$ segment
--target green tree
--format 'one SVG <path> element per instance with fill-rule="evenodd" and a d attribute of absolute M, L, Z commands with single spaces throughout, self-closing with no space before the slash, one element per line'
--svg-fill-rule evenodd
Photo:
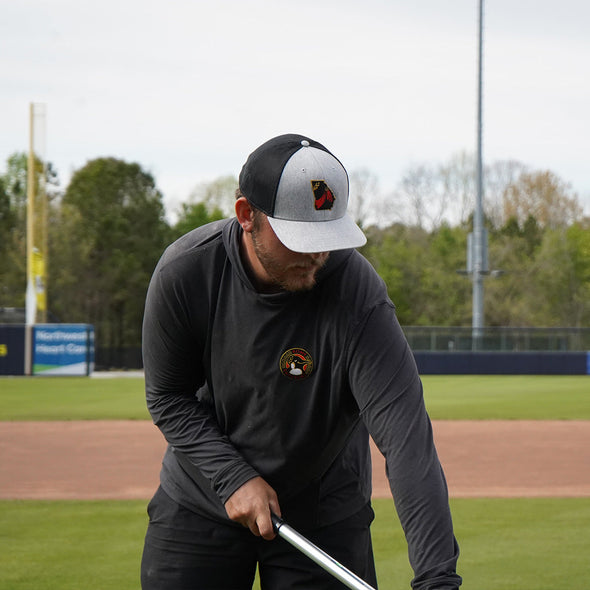
<path fill-rule="evenodd" d="M 22 307 L 24 301 L 25 283 L 25 277 L 22 271 L 22 263 L 15 254 L 16 236 L 16 213 L 12 207 L 9 196 L 5 188 L 4 179 L 0 177 L 0 307 Z"/>
<path fill-rule="evenodd" d="M 96 329 L 97 346 L 113 348 L 140 346 L 141 326 L 145 296 L 151 273 L 166 244 L 171 240 L 170 228 L 165 220 L 161 193 L 157 190 L 153 177 L 135 163 L 129 163 L 113 158 L 100 158 L 91 161 L 75 172 L 62 200 L 59 220 L 50 236 L 53 249 L 51 260 L 53 288 L 49 292 L 50 305 L 61 321 L 92 323 Z"/>
<path fill-rule="evenodd" d="M 525 251 L 528 256 L 532 256 L 540 245 L 542 241 L 542 236 L 543 232 L 536 220 L 532 215 L 529 215 L 524 223 L 522 231 L 522 237 L 524 238 L 526 245 Z"/>
<path fill-rule="evenodd" d="M 202 225 L 234 215 L 234 207 L 236 190 L 238 185 L 237 179 L 233 176 L 222 176 L 210 182 L 204 182 L 198 185 L 191 193 L 188 202 L 182 203 L 177 213 L 177 220 L 172 229 L 172 235 L 175 239 Z"/>
<path fill-rule="evenodd" d="M 421 267 L 424 253 L 423 245 L 426 239 L 426 232 L 419 228 L 409 228 L 401 224 L 397 224 L 381 230 L 372 227 L 367 230 L 368 240 L 362 251 L 386 284 L 389 296 L 396 306 L 396 311 L 399 322 L 406 325 L 415 324 L 415 316 L 417 307 L 415 304 L 419 291 Z"/>
<path fill-rule="evenodd" d="M 511 326 L 515 327 L 535 325 L 535 310 L 534 297 L 531 297 L 536 269 L 534 253 L 530 248 L 524 233 L 515 218 L 511 218 L 500 231 L 490 232 L 489 249 L 490 267 L 503 270 L 503 274 L 496 279 L 489 277 L 485 280 L 484 310 L 486 325 L 493 326 Z"/>
<path fill-rule="evenodd" d="M 199 202 L 191 204 L 183 203 L 181 206 L 178 219 L 173 228 L 173 238 L 175 239 L 196 228 L 213 221 L 223 219 L 226 215 L 216 206 L 210 211 L 205 203 Z"/>
<path fill-rule="evenodd" d="M 229 217 L 234 215 L 235 192 L 238 187 L 238 182 L 235 176 L 229 175 L 220 177 L 210 182 L 203 182 L 196 186 L 189 198 L 189 205 L 200 203 L 204 204 L 209 214 L 213 214 L 216 210 L 221 211 L 222 217 Z"/>
<path fill-rule="evenodd" d="M 445 224 L 432 232 L 416 227 L 410 227 L 398 224 L 381 230 L 372 227 L 367 230 L 368 244 L 361 250 L 387 285 L 389 295 L 396 306 L 397 315 L 401 325 L 463 325 L 470 321 L 470 283 L 456 271 L 465 266 L 466 233 L 462 227 L 452 228 Z"/>
<path fill-rule="evenodd" d="M 13 307 L 25 307 L 27 241 L 26 243 L 27 201 L 27 181 L 28 159 L 27 154 L 23 152 L 15 152 L 8 157 L 6 163 L 6 171 L 0 178 L 0 306 Z M 60 195 L 58 175 L 51 163 L 47 162 L 45 168 L 45 183 L 50 211 L 53 203 L 58 201 Z"/>
<path fill-rule="evenodd" d="M 27 156 L 23 153 L 13 153 L 7 160 L 6 172 L 0 179 L 0 192 L 2 224 L 1 230 L 0 263 L 0 305 L 8 307 L 24 307 L 25 303 L 26 273 L 26 192 L 27 170 Z"/>
<path fill-rule="evenodd" d="M 23 223 L 26 218 L 27 194 L 27 178 L 28 158 L 26 152 L 15 152 L 8 157 L 7 161 L 6 172 L 4 175 L 4 187 L 9 197 L 11 206 L 18 215 Z"/>
<path fill-rule="evenodd" d="M 6 255 L 7 255 L 10 244 L 10 238 L 15 226 L 16 214 L 11 205 L 9 196 L 5 189 L 5 185 L 4 180 L 0 177 L 0 251 L 3 260 Z"/>
<path fill-rule="evenodd" d="M 466 249 L 466 233 L 463 227 L 459 226 L 454 227 L 444 224 L 436 230 L 430 233 L 427 246 L 427 253 L 423 262 L 420 295 L 421 304 L 420 315 L 416 320 L 417 325 L 432 325 L 459 326 L 468 324 L 471 319 L 471 283 L 456 271 L 465 267 Z"/>
<path fill-rule="evenodd" d="M 538 306 L 535 302 L 535 277 L 537 270 L 536 254 L 543 238 L 544 229 L 540 227 L 533 216 L 529 215 L 522 226 L 514 215 L 498 230 L 490 229 L 489 256 L 491 268 L 501 269 L 502 273 L 497 280 L 490 278 L 485 281 L 485 316 L 487 324 L 493 326 L 534 326 L 537 321 Z"/>
<path fill-rule="evenodd" d="M 535 279 L 536 292 L 538 296 L 537 307 L 539 313 L 538 322 L 544 320 L 548 326 L 563 326 L 582 327 L 590 325 L 590 227 L 581 223 L 575 223 L 568 227 L 548 230 L 539 249 Z"/>

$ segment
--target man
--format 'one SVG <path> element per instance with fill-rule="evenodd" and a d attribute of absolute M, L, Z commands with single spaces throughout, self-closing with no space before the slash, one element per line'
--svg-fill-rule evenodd
<path fill-rule="evenodd" d="M 150 517 L 142 563 L 143 590 L 250 589 L 258 563 L 262 589 L 337 589 L 342 585 L 274 534 L 270 513 L 278 515 L 374 587 L 376 582 L 369 527 L 372 520 L 369 432 L 386 459 L 391 491 L 407 539 L 415 589 L 456 590 L 462 580 L 455 572 L 458 548 L 454 537 L 444 476 L 436 452 L 414 359 L 398 323 L 385 286 L 369 263 L 355 249 L 367 240 L 346 212 L 348 197 L 348 177 L 343 165 L 323 146 L 310 138 L 292 134 L 273 138 L 252 152 L 241 171 L 234 217 L 193 230 L 168 248 L 153 274 L 146 302 L 143 347 L 147 402 L 153 418 L 169 443 L 162 465 L 161 484 L 149 506 Z"/>

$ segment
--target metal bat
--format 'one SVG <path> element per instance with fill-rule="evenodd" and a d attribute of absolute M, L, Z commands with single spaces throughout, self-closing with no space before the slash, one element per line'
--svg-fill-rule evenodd
<path fill-rule="evenodd" d="M 352 590 L 375 590 L 375 589 L 332 557 L 312 543 L 307 539 L 287 524 L 279 517 L 274 514 L 271 515 L 273 525 L 278 535 L 288 542 Z"/>

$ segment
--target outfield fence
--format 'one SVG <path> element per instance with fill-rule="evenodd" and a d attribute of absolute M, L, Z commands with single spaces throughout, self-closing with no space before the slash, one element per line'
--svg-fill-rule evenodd
<path fill-rule="evenodd" d="M 405 326 L 404 330 L 421 374 L 590 374 L 590 328 L 547 328 L 491 327 L 481 328 L 475 331 L 470 327 Z"/>
<path fill-rule="evenodd" d="M 590 352 L 549 352 L 545 351 L 531 352 L 447 352 L 413 351 L 420 374 L 459 375 L 471 374 L 476 375 L 590 375 Z"/>
<path fill-rule="evenodd" d="M 567 327 L 549 328 L 489 327 L 480 329 L 475 336 L 471 327 L 411 326 L 404 326 L 403 328 L 420 370 L 424 374 L 590 374 L 590 328 L 571 328 Z M 24 326 L 0 324 L 0 374 L 25 374 L 25 354 Z M 94 369 L 99 371 L 112 370 L 135 370 L 143 368 L 140 345 L 128 347 L 102 347 L 99 335 L 94 350 Z"/>
<path fill-rule="evenodd" d="M 403 330 L 413 351 L 455 352 L 475 350 L 493 352 L 529 352 L 533 351 L 564 352 L 581 352 L 590 351 L 590 328 L 554 327 L 490 327 L 480 328 L 475 336 L 472 327 L 403 326 Z"/>

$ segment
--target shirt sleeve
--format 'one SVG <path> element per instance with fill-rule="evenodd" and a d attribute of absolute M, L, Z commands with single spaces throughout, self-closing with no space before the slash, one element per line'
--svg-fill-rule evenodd
<path fill-rule="evenodd" d="M 195 305 L 194 296 L 183 281 L 175 280 L 176 274 L 158 268 L 152 278 L 148 291 L 144 316 L 142 344 L 147 406 L 155 424 L 161 431 L 169 444 L 208 479 L 223 504 L 243 483 L 259 475 L 244 459 L 222 432 L 215 417 L 211 404 L 204 402 L 196 393 L 205 383 L 205 375 L 202 360 L 204 332 L 198 329 L 197 320 L 190 311 L 190 300 Z"/>
<path fill-rule="evenodd" d="M 461 578 L 455 573 L 459 550 L 453 531 L 446 481 L 436 452 L 430 420 L 425 408 L 422 387 L 414 358 L 396 317 L 393 305 L 389 301 L 378 305 L 369 312 L 351 345 L 349 352 L 349 370 L 352 389 L 369 432 L 386 460 L 386 471 L 398 515 L 408 544 L 409 560 L 415 575 L 412 585 L 416 590 L 455 590 L 461 583 Z"/>

